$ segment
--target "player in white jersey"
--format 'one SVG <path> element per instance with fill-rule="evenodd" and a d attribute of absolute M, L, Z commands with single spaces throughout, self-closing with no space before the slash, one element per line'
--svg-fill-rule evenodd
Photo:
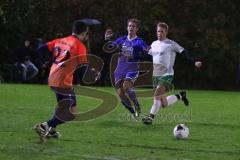
<path fill-rule="evenodd" d="M 169 106 L 173 104 L 179 100 L 182 100 L 187 107 L 189 104 L 188 100 L 186 96 L 186 92 L 182 91 L 178 94 L 166 96 L 165 93 L 173 88 L 172 82 L 174 74 L 174 70 L 173 68 L 175 60 L 176 53 L 182 54 L 183 55 L 198 68 L 202 66 L 202 62 L 198 61 L 197 61 L 192 57 L 190 56 L 189 52 L 182 47 L 174 41 L 167 38 L 168 29 L 168 25 L 167 24 L 163 22 L 159 22 L 157 25 L 157 36 L 158 40 L 157 40 L 152 43 L 148 53 L 153 56 L 153 87 L 155 88 L 154 99 L 152 107 L 150 111 L 149 115 L 142 119 L 143 123 L 148 124 L 152 124 L 153 121 L 155 116 L 159 110 L 160 108 Z"/>

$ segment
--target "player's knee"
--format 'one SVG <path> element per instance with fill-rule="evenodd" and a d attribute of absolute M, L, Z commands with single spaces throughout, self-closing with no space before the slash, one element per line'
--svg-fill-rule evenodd
<path fill-rule="evenodd" d="M 128 93 L 127 92 L 129 91 L 129 87 L 128 86 L 124 86 L 123 88 L 124 92 Z"/>
<path fill-rule="evenodd" d="M 166 96 L 161 96 L 160 102 L 161 100 L 162 107 L 167 107 L 168 106 L 168 102 L 167 101 Z"/>
<path fill-rule="evenodd" d="M 166 96 L 162 95 L 155 95 L 154 98 L 156 100 L 160 100 L 161 104 L 162 107 L 166 107 L 168 105 L 167 101 Z"/>
<path fill-rule="evenodd" d="M 163 85 L 158 85 L 156 89 L 156 93 L 158 94 L 162 94 L 166 93 L 166 87 Z"/>
<path fill-rule="evenodd" d="M 124 95 L 124 90 L 121 88 L 120 87 L 117 91 L 117 92 L 120 97 Z"/>
<path fill-rule="evenodd" d="M 156 100 L 160 100 L 161 101 L 163 95 L 159 94 L 161 95 L 156 95 L 155 93 L 154 98 Z"/>
<path fill-rule="evenodd" d="M 123 84 L 123 88 L 125 92 L 126 92 L 130 91 L 128 90 L 132 88 L 132 83 L 128 81 L 125 81 Z"/>

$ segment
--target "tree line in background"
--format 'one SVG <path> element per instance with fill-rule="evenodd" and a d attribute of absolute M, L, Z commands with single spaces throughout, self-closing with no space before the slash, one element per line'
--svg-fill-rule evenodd
<path fill-rule="evenodd" d="M 239 4 L 237 0 L 145 0 L 108 0 L 104 1 L 96 0 L 26 0 L 22 1 L 16 0 L 0 0 L 0 30 L 1 34 L 0 39 L 0 63 L 14 64 L 15 49 L 26 39 L 42 38 L 45 42 L 57 37 L 65 36 L 71 33 L 71 26 L 73 21 L 77 19 L 88 18 L 95 18 L 101 21 L 102 25 L 90 28 L 91 32 L 90 35 L 91 53 L 98 55 L 102 52 L 100 46 L 103 42 L 103 36 L 106 28 L 111 27 L 116 35 L 121 35 L 126 34 L 126 21 L 130 18 L 138 18 L 142 23 L 139 35 L 150 45 L 152 41 L 156 39 L 156 35 L 155 26 L 158 21 L 163 21 L 167 23 L 170 28 L 168 37 L 174 40 L 193 53 L 195 57 L 199 58 L 203 61 L 204 67 L 198 71 L 178 54 L 175 66 L 175 84 L 179 87 L 187 88 L 210 89 L 239 89 L 240 81 L 240 37 L 239 24 L 240 19 Z"/>

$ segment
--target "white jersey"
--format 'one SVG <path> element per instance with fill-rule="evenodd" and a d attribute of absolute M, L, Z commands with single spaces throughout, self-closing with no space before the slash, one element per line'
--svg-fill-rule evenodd
<path fill-rule="evenodd" d="M 174 41 L 169 39 L 166 39 L 161 41 L 159 40 L 154 41 L 151 45 L 151 49 L 149 50 L 148 54 L 152 55 L 153 59 L 153 76 L 161 76 L 170 75 L 174 75 L 174 71 L 173 68 L 175 60 L 176 54 L 176 53 L 180 53 L 185 49 L 182 47 Z"/>

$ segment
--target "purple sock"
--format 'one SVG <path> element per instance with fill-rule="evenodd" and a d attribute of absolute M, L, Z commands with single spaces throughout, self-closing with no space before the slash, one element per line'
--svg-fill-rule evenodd
<path fill-rule="evenodd" d="M 136 113 L 135 112 L 132 106 L 131 107 L 131 103 L 130 100 L 126 97 L 119 97 L 121 98 L 121 102 L 125 107 L 127 109 L 132 113 Z"/>
<path fill-rule="evenodd" d="M 135 106 L 139 107 L 139 103 L 134 89 L 130 89 L 127 91 L 128 95 L 133 102 Z"/>
<path fill-rule="evenodd" d="M 65 123 L 65 122 L 59 119 L 55 116 L 47 122 L 49 126 L 50 127 L 51 127 L 55 128 L 57 125 Z"/>

